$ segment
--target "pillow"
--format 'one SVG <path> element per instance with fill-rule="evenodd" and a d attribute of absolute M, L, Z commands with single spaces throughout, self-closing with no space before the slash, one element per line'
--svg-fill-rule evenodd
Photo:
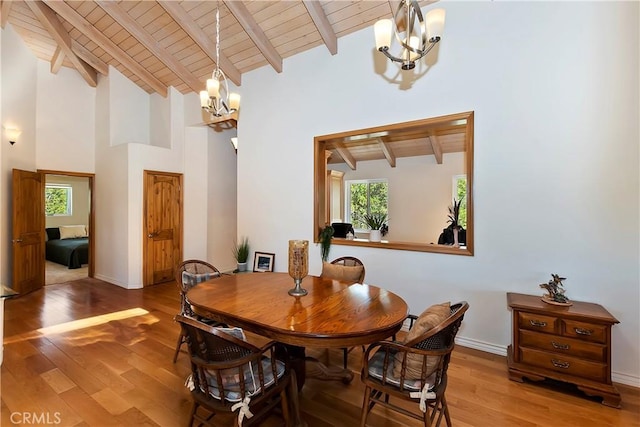
<path fill-rule="evenodd" d="M 360 265 L 358 266 L 345 266 L 337 264 L 332 264 L 328 262 L 323 262 L 321 277 L 352 283 L 358 283 L 362 274 L 364 270 L 364 267 Z"/>
<path fill-rule="evenodd" d="M 51 228 L 47 228 L 45 229 L 47 237 L 46 241 L 47 240 L 56 240 L 60 239 L 60 229 L 57 227 L 53 227 Z"/>
<path fill-rule="evenodd" d="M 433 305 L 425 310 L 418 318 L 404 339 L 403 343 L 406 343 L 422 335 L 444 321 L 451 315 L 450 302 Z M 424 356 L 413 354 L 407 354 L 405 379 L 420 379 L 421 375 L 423 360 Z M 425 375 L 430 376 L 436 369 L 440 361 L 440 357 L 428 357 Z M 404 354 L 400 352 L 395 355 L 393 375 L 397 377 L 401 376 L 402 363 Z"/>
<path fill-rule="evenodd" d="M 63 226 L 59 227 L 60 233 L 60 239 L 66 239 L 83 237 L 87 237 L 86 227 L 83 225 L 74 225 L 70 226 Z"/>

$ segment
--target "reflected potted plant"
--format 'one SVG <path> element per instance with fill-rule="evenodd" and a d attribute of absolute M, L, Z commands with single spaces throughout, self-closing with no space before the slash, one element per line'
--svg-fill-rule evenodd
<path fill-rule="evenodd" d="M 247 270 L 247 263 L 249 255 L 249 241 L 247 237 L 243 237 L 240 241 L 235 243 L 233 249 L 233 255 L 236 260 L 237 264 L 237 269 L 239 272 Z"/>
<path fill-rule="evenodd" d="M 388 230 L 387 220 L 388 220 L 386 213 L 378 212 L 376 213 L 368 213 L 363 215 L 362 220 L 366 226 L 370 229 L 369 241 L 374 242 L 381 242 L 381 237 L 387 234 Z"/>
<path fill-rule="evenodd" d="M 462 199 L 456 202 L 455 198 L 453 201 L 453 205 L 448 208 L 449 210 L 448 221 L 453 232 L 454 240 L 453 247 L 460 247 L 459 240 L 459 231 L 463 228 L 459 224 L 460 207 L 462 202 Z"/>

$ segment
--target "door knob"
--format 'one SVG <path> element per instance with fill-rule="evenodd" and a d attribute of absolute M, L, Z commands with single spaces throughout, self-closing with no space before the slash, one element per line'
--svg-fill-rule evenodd
<path fill-rule="evenodd" d="M 19 243 L 23 242 L 23 239 L 15 239 L 11 241 L 14 243 Z"/>

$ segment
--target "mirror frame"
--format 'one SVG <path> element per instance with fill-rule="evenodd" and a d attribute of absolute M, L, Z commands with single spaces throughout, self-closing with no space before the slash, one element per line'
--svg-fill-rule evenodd
<path fill-rule="evenodd" d="M 326 214 L 327 209 L 326 190 L 327 162 L 326 145 L 328 140 L 351 137 L 358 135 L 397 130 L 407 127 L 416 127 L 423 126 L 432 128 L 437 125 L 459 120 L 466 120 L 465 141 L 465 153 L 464 160 L 467 178 L 467 214 L 466 247 L 460 248 L 455 248 L 449 245 L 444 245 L 425 243 L 393 241 L 371 242 L 367 240 L 350 240 L 343 238 L 332 238 L 332 244 L 339 245 L 369 247 L 459 255 L 474 256 L 474 211 L 473 207 L 474 155 L 474 111 L 460 113 L 401 123 L 392 124 L 376 127 L 314 137 L 314 241 L 318 244 L 321 231 L 327 223 Z"/>

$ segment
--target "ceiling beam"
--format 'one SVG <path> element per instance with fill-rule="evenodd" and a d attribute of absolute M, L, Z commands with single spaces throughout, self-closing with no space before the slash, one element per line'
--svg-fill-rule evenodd
<path fill-rule="evenodd" d="M 212 61 L 216 62 L 215 54 L 216 50 L 216 45 L 196 23 L 185 9 L 181 7 L 179 3 L 174 1 L 159 0 L 158 2 L 174 20 L 209 57 Z M 227 57 L 220 52 L 220 64 L 217 64 L 231 81 L 237 86 L 241 86 L 241 74 L 239 71 Z"/>
<path fill-rule="evenodd" d="M 51 73 L 56 74 L 60 69 L 63 63 L 65 57 L 64 53 L 60 47 L 61 46 L 57 46 L 50 63 L 50 69 Z"/>
<path fill-rule="evenodd" d="M 278 73 L 282 73 L 282 59 L 267 37 L 257 23 L 242 1 L 234 0 L 226 0 L 225 4 L 233 14 L 265 58 Z"/>
<path fill-rule="evenodd" d="M 37 1 L 26 1 L 27 5 L 58 45 L 58 46 L 74 66 L 86 82 L 92 87 L 97 87 L 97 74 L 95 70 L 73 53 L 71 46 L 71 38 L 56 15 L 51 9 L 41 2 Z"/>
<path fill-rule="evenodd" d="M 0 26 L 3 30 L 4 29 L 7 22 L 10 14 L 11 8 L 13 2 L 8 0 L 3 0 L 2 3 L 0 10 Z"/>
<path fill-rule="evenodd" d="M 443 160 L 443 157 L 442 146 L 435 135 L 427 136 L 427 140 L 431 145 L 437 164 L 442 164 Z"/>
<path fill-rule="evenodd" d="M 169 68 L 179 78 L 196 93 L 204 89 L 205 85 L 204 82 L 199 81 L 199 79 L 179 61 L 164 48 L 160 45 L 156 39 L 150 34 L 133 18 L 122 8 L 114 1 L 96 0 L 95 2 L 120 25 L 153 54 L 157 58 Z"/>
<path fill-rule="evenodd" d="M 109 70 L 108 66 L 105 62 L 98 58 L 91 52 L 83 46 L 74 40 L 72 40 L 71 46 L 74 53 L 83 60 L 95 69 L 99 73 L 106 76 Z"/>
<path fill-rule="evenodd" d="M 381 139 L 382 138 L 376 138 L 381 149 L 384 155 L 390 166 L 390 167 L 395 168 L 396 166 L 396 158 L 389 144 Z"/>
<path fill-rule="evenodd" d="M 331 55 L 337 55 L 337 37 L 322 7 L 322 5 L 319 1 L 303 0 L 303 3 L 312 19 Z"/>
<path fill-rule="evenodd" d="M 342 158 L 345 162 L 352 170 L 356 170 L 356 161 L 349 151 L 343 143 L 337 143 L 335 144 L 336 148 L 335 147 L 336 151 Z"/>
<path fill-rule="evenodd" d="M 46 4 L 65 20 L 98 45 L 108 54 L 130 71 L 163 97 L 167 97 L 167 86 L 155 77 L 141 65 L 133 59 L 125 52 L 72 8 L 64 2 L 53 0 L 41 0 Z"/>

